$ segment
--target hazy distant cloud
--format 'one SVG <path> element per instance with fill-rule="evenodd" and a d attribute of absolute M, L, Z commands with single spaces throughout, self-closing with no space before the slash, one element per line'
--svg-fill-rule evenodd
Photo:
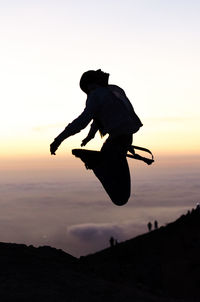
<path fill-rule="evenodd" d="M 82 240 L 93 240 L 96 238 L 108 237 L 112 235 L 113 236 L 121 236 L 123 233 L 123 229 L 119 226 L 115 224 L 94 224 L 90 223 L 88 224 L 83 224 L 71 226 L 68 229 L 68 233 L 72 235 L 77 237 Z"/>
<path fill-rule="evenodd" d="M 135 232 L 137 228 L 141 229 L 140 228 L 138 224 L 136 225 L 132 223 L 113 224 L 103 223 L 96 224 L 94 223 L 85 223 L 87 224 L 83 224 L 73 225 L 69 227 L 68 228 L 68 234 L 78 238 L 78 239 L 83 241 L 98 240 L 106 240 L 112 236 L 120 240 L 126 237 L 131 233 L 133 234 L 134 230 Z"/>

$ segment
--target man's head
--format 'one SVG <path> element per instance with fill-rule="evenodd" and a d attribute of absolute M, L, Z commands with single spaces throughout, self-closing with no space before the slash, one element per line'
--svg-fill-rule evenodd
<path fill-rule="evenodd" d="M 95 85 L 103 86 L 104 87 L 108 86 L 109 73 L 105 73 L 100 69 L 95 71 L 94 70 L 90 70 L 82 74 L 80 81 L 80 86 L 81 90 L 82 90 L 87 94 L 89 93 L 91 89 L 89 88 Z"/>

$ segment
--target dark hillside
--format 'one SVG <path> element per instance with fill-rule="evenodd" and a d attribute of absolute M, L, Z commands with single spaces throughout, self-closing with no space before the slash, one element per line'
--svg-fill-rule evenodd
<path fill-rule="evenodd" d="M 167 225 L 167 226 L 137 237 L 117 245 L 112 248 L 106 249 L 95 254 L 82 258 L 82 261 L 88 265 L 94 271 L 105 279 L 114 281 L 119 284 L 124 284 L 128 285 L 135 284 L 138 286 L 146 287 L 155 292 L 161 293 L 165 296 L 177 297 L 190 299 L 192 298 L 200 300 L 200 293 L 199 289 L 200 279 L 200 210 L 196 209 L 186 215 L 184 215 L 174 222 Z"/>
<path fill-rule="evenodd" d="M 95 302 L 105 301 L 114 302 L 147 302 L 200 301 L 200 293 L 199 289 L 200 279 L 200 211 L 196 209 L 164 227 L 121 243 L 111 248 L 78 259 L 60 250 L 46 246 L 37 248 L 30 246 L 8 243 L 0 243 L 0 302 L 6 302 L 15 301 L 70 302 L 88 301 Z"/>
<path fill-rule="evenodd" d="M 86 266 L 81 264 L 79 260 L 64 252 L 47 246 L 36 248 L 24 245 L 8 243 L 0 243 L 0 302 L 20 302 L 24 301 L 35 302 L 70 302 L 89 301 L 94 302 L 109 301 L 113 302 L 132 301 L 143 302 L 150 301 L 155 302 L 162 301 L 164 302 L 168 300 L 155 296 L 148 292 L 138 289 L 134 286 L 129 287 L 123 284 L 120 288 L 116 287 L 116 283 L 111 281 L 105 280 L 101 277 L 99 277 L 90 270 Z"/>

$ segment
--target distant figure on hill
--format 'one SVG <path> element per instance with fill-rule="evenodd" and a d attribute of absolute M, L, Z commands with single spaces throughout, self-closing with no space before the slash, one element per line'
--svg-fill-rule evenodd
<path fill-rule="evenodd" d="M 152 229 L 152 223 L 150 221 L 147 225 L 149 231 L 153 230 Z"/>
<path fill-rule="evenodd" d="M 128 156 L 143 160 L 148 164 L 153 163 L 153 155 L 151 160 L 142 157 L 134 153 L 134 146 L 131 146 L 132 142 L 132 136 L 142 127 L 142 123 L 133 108 L 123 89 L 115 85 L 108 85 L 109 74 L 100 70 L 90 70 L 82 74 L 80 81 L 80 87 L 87 95 L 86 106 L 83 112 L 73 121 L 54 139 L 50 146 L 50 151 L 53 156 L 61 143 L 67 138 L 79 132 L 87 126 L 92 121 L 91 127 L 87 137 L 82 140 L 81 146 L 85 146 L 90 140 L 94 138 L 95 134 L 99 130 L 101 136 L 109 135 L 102 147 L 100 152 L 87 150 L 77 149 L 72 150 L 72 153 L 83 161 L 88 169 L 92 169 L 94 173 L 101 182 L 113 202 L 117 205 L 124 205 L 128 200 L 130 196 L 130 176 L 129 169 L 126 157 L 128 151 L 133 154 Z M 145 151 L 152 153 L 147 149 L 141 148 Z"/>
<path fill-rule="evenodd" d="M 158 229 L 158 223 L 156 219 L 154 222 L 154 229 Z"/>
<path fill-rule="evenodd" d="M 110 246 L 111 248 L 115 246 L 114 245 L 115 241 L 113 237 L 110 237 L 109 243 L 110 241 Z"/>

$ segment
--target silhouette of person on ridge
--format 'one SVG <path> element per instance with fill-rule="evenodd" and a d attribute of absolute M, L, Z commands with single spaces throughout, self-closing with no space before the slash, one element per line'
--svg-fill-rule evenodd
<path fill-rule="evenodd" d="M 123 89 L 115 85 L 108 85 L 109 74 L 100 70 L 90 70 L 82 74 L 80 81 L 80 87 L 87 95 L 86 105 L 84 111 L 63 130 L 54 140 L 50 146 L 50 151 L 53 156 L 61 143 L 67 138 L 79 132 L 87 126 L 92 121 L 89 133 L 86 138 L 82 140 L 81 147 L 85 146 L 95 135 L 98 130 L 102 136 L 109 135 L 102 147 L 100 151 L 95 151 L 79 149 L 72 150 L 72 153 L 83 161 L 88 169 L 92 169 L 94 173 L 100 181 L 113 202 L 117 205 L 124 205 L 128 200 L 130 196 L 130 173 L 126 157 L 128 150 L 134 154 L 131 150 L 132 138 L 133 134 L 137 132 L 142 125 Z"/>
<path fill-rule="evenodd" d="M 147 225 L 149 231 L 153 230 L 152 229 L 152 223 L 150 221 Z"/>

